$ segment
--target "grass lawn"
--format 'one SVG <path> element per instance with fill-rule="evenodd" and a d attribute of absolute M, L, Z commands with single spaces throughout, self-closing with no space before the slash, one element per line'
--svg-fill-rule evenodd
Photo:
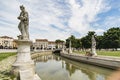
<path fill-rule="evenodd" d="M 0 53 L 0 61 L 10 56 L 16 55 L 16 53 L 14 52 L 7 52 L 5 53 Z"/>
<path fill-rule="evenodd" d="M 120 51 L 97 51 L 98 56 L 99 55 L 108 56 L 113 56 L 120 57 Z M 74 51 L 74 53 L 83 54 L 87 53 L 84 51 Z"/>

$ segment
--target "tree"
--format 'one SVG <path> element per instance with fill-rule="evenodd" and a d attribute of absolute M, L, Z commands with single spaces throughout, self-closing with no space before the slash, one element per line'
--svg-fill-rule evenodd
<path fill-rule="evenodd" d="M 63 43 L 65 41 L 58 39 L 54 42 L 57 43 Z"/>
<path fill-rule="evenodd" d="M 75 46 L 76 49 L 82 48 L 82 43 L 80 39 L 76 39 Z"/>
<path fill-rule="evenodd" d="M 69 43 L 71 40 L 71 47 L 76 48 L 80 48 L 81 46 L 81 40 L 80 39 L 76 39 L 74 35 L 71 35 L 70 37 L 66 39 L 66 47 L 69 48 Z"/>
<path fill-rule="evenodd" d="M 65 42 L 62 40 L 58 39 L 55 41 L 56 45 L 57 43 L 56 48 L 58 48 L 58 45 L 63 44 Z"/>
<path fill-rule="evenodd" d="M 93 31 L 89 31 L 87 35 L 86 36 L 81 38 L 82 46 L 84 48 L 91 48 L 91 41 L 92 35 L 95 35 L 95 32 Z"/>
<path fill-rule="evenodd" d="M 101 49 L 103 48 L 103 44 L 102 39 L 103 41 L 103 36 L 96 36 L 96 48 L 100 50 Z"/>
<path fill-rule="evenodd" d="M 107 48 L 105 49 L 110 48 L 112 48 L 118 50 L 116 49 L 120 47 L 120 28 L 113 28 L 115 27 L 111 28 L 108 30 L 106 31 L 108 32 L 104 32 L 103 41 L 102 39 L 103 44 L 103 48 Z"/>
<path fill-rule="evenodd" d="M 76 36 L 72 35 L 67 39 L 66 40 L 66 47 L 69 48 L 69 43 L 71 40 L 71 47 L 75 47 L 75 37 Z"/>

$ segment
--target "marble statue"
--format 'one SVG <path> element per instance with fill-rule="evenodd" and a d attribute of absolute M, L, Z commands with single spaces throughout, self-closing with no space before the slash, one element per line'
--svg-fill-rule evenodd
<path fill-rule="evenodd" d="M 68 53 L 71 54 L 72 53 L 71 44 L 71 39 L 69 42 L 69 48 Z"/>
<path fill-rule="evenodd" d="M 40 78 L 36 73 L 34 69 L 35 69 L 34 65 L 35 65 L 33 60 L 31 59 L 31 55 L 30 46 L 32 45 L 32 41 L 30 40 L 29 39 L 29 34 L 28 29 L 29 21 L 28 14 L 25 10 L 25 8 L 23 5 L 21 6 L 20 7 L 21 12 L 18 18 L 20 21 L 19 25 L 18 26 L 19 29 L 21 33 L 22 34 L 18 36 L 18 40 L 16 40 L 17 46 L 18 44 L 17 52 L 17 56 L 16 60 L 12 66 L 13 66 L 13 71 L 12 69 L 14 76 L 17 78 L 21 78 L 19 79 L 15 79 L 18 80 L 41 80 Z"/>
<path fill-rule="evenodd" d="M 96 41 L 94 37 L 94 35 L 92 35 L 92 47 L 96 48 Z"/>
<path fill-rule="evenodd" d="M 28 29 L 29 21 L 28 12 L 26 12 L 25 8 L 22 4 L 20 7 L 21 12 L 18 18 L 20 21 L 19 26 L 18 24 L 19 31 L 20 29 L 21 35 L 19 37 L 18 35 L 19 39 L 29 39 L 29 34 Z"/>
<path fill-rule="evenodd" d="M 92 40 L 91 38 L 92 43 L 92 47 L 91 48 L 93 49 L 91 50 L 93 55 L 97 55 L 96 50 L 96 41 L 94 37 L 94 35 L 92 35 Z"/>

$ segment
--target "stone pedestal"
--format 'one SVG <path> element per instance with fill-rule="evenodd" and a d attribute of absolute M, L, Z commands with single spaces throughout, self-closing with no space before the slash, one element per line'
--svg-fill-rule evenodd
<path fill-rule="evenodd" d="M 62 46 L 62 53 L 65 53 L 65 43 L 63 41 Z"/>
<path fill-rule="evenodd" d="M 62 49 L 62 53 L 64 53 L 65 52 L 63 47 Z"/>
<path fill-rule="evenodd" d="M 94 37 L 94 36 L 93 34 L 91 40 L 92 44 L 91 49 L 91 54 L 92 52 L 93 56 L 96 56 L 97 55 L 96 50 L 96 41 Z"/>
<path fill-rule="evenodd" d="M 91 54 L 92 52 L 93 56 L 96 56 L 97 55 L 96 50 L 96 48 L 92 48 Z"/>
<path fill-rule="evenodd" d="M 71 54 L 72 53 L 72 49 L 70 48 L 69 47 L 68 53 Z"/>
<path fill-rule="evenodd" d="M 72 53 L 71 44 L 71 40 L 69 43 L 69 48 L 68 52 L 69 54 Z"/>
<path fill-rule="evenodd" d="M 13 65 L 13 71 L 14 75 L 15 75 L 21 79 L 19 80 L 34 80 L 35 73 L 34 62 L 31 58 L 30 51 L 30 46 L 32 43 L 32 41 L 28 40 L 17 40 L 16 42 L 18 46 L 17 57 L 17 58 L 14 64 Z M 39 80 L 41 79 L 36 79 Z"/>
<path fill-rule="evenodd" d="M 66 52 L 64 50 L 64 46 L 62 46 L 62 53 Z"/>

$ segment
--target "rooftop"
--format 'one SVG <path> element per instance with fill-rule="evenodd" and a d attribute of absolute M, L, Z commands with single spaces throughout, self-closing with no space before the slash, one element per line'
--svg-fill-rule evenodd
<path fill-rule="evenodd" d="M 47 42 L 49 41 L 46 39 L 36 39 L 36 42 L 40 41 Z"/>
<path fill-rule="evenodd" d="M 1 36 L 0 38 L 10 39 L 14 39 L 12 37 L 6 36 Z"/>

